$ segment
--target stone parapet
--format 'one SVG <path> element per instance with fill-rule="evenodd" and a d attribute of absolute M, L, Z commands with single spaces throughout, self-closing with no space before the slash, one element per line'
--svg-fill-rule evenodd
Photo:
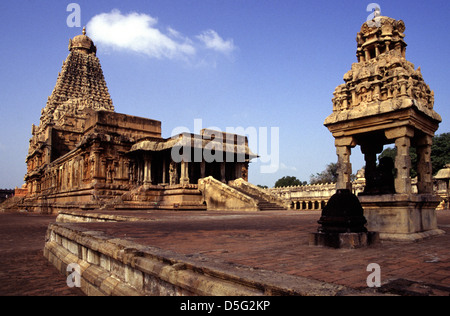
<path fill-rule="evenodd" d="M 256 200 L 242 193 L 234 188 L 223 183 L 211 177 L 207 177 L 199 180 L 199 189 L 203 195 L 203 199 L 207 206 L 208 210 L 222 210 L 245 211 L 259 211 L 258 204 Z"/>
<path fill-rule="evenodd" d="M 207 259 L 197 260 L 169 251 L 141 245 L 122 239 L 110 237 L 99 231 L 90 231 L 86 228 L 77 227 L 76 224 L 67 224 L 56 223 L 49 225 L 47 233 L 44 255 L 62 274 L 68 274 L 67 267 L 72 264 L 80 266 L 81 290 L 89 296 L 144 296 L 148 295 L 167 296 L 191 296 L 195 295 L 206 296 L 248 296 L 293 295 L 322 296 L 353 295 L 354 291 L 344 286 L 332 284 L 296 276 L 281 274 L 273 271 L 255 270 L 245 266 L 238 266 L 216 260 L 212 261 Z"/>
<path fill-rule="evenodd" d="M 262 199 L 275 204 L 282 208 L 289 208 L 290 204 L 290 201 L 276 194 L 275 194 L 268 190 L 264 190 L 248 182 L 241 178 L 231 181 L 229 183 L 230 186 L 235 187 L 242 189 L 247 192 Z"/>

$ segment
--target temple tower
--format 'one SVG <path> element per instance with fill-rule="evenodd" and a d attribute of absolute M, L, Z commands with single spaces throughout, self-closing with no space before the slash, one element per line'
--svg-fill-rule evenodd
<path fill-rule="evenodd" d="M 373 21 L 365 22 L 357 36 L 357 63 L 353 64 L 351 70 L 344 75 L 345 83 L 338 86 L 334 92 L 333 105 L 333 113 L 327 117 L 324 124 L 334 136 L 338 159 L 338 178 L 337 189 L 351 189 L 350 177 L 352 170 L 350 159 L 352 147 L 360 146 L 366 162 L 365 170 L 366 190 L 359 198 L 364 208 L 369 230 L 380 232 L 381 239 L 414 240 L 441 233 L 437 228 L 435 209 L 439 201 L 432 193 L 431 146 L 434 135 L 442 118 L 434 110 L 434 93 L 425 82 L 421 73 L 420 67 L 416 69 L 414 65 L 406 59 L 406 44 L 404 40 L 405 22 L 378 15 Z M 397 151 L 395 162 L 385 161 L 377 167 L 376 155 L 382 152 L 383 145 L 395 144 Z M 418 176 L 417 193 L 413 193 L 410 174 L 411 166 L 410 147 L 415 148 L 418 156 L 417 170 Z"/>
<path fill-rule="evenodd" d="M 104 111 L 114 112 L 114 107 L 106 83 L 100 63 L 96 55 L 96 48 L 93 42 L 87 35 L 84 28 L 83 33 L 69 40 L 69 54 L 63 64 L 52 93 L 48 98 L 46 106 L 42 109 L 39 126 L 32 125 L 32 136 L 26 161 L 28 166 L 28 173 L 25 180 L 32 177 L 36 170 L 66 154 L 75 148 L 80 139 L 84 129 L 86 118 L 85 110 Z"/>
<path fill-rule="evenodd" d="M 44 107 L 41 111 L 39 126 L 32 125 L 32 134 L 26 159 L 27 171 L 25 178 L 30 209 L 36 209 L 40 206 L 40 211 L 44 212 L 49 208 L 59 206 L 63 207 L 68 203 L 93 203 L 104 197 L 109 198 L 123 194 L 128 189 L 129 177 L 128 170 L 129 160 L 125 155 L 137 139 L 144 137 L 161 138 L 161 122 L 148 119 L 129 116 L 115 112 L 113 104 L 103 73 L 96 47 L 83 28 L 83 33 L 69 40 L 69 53 L 56 80 L 56 84 Z"/>

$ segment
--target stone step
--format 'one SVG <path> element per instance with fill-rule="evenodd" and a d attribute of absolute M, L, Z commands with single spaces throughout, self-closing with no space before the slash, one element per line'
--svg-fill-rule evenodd
<path fill-rule="evenodd" d="M 250 193 L 239 187 L 234 187 L 233 185 L 233 188 L 242 193 L 254 199 L 258 202 L 258 206 L 261 211 L 279 211 L 286 210 L 286 209 L 268 201 L 259 196 Z"/>

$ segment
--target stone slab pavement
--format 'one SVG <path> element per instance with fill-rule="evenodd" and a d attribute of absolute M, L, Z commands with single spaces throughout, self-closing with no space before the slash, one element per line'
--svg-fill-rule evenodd
<path fill-rule="evenodd" d="M 145 219 L 145 222 L 107 223 L 79 224 L 93 230 L 100 230 L 108 235 L 129 240 L 141 244 L 173 251 L 191 257 L 205 257 L 248 266 L 258 269 L 281 272 L 348 286 L 357 289 L 367 289 L 367 279 L 373 270 L 367 271 L 368 265 L 372 263 L 378 264 L 381 270 L 382 292 L 404 295 L 450 295 L 450 211 L 443 211 L 438 213 L 439 228 L 446 231 L 445 235 L 413 243 L 386 242 L 369 248 L 355 250 L 323 248 L 309 246 L 309 234 L 317 230 L 320 212 L 300 212 L 296 211 L 276 212 L 185 212 L 147 211 L 149 212 L 115 213 Z M 104 210 L 105 214 L 114 214 Z"/>
<path fill-rule="evenodd" d="M 67 287 L 66 277 L 59 273 L 47 260 L 43 255 L 43 249 L 45 242 L 45 234 L 49 223 L 55 221 L 56 216 L 41 215 L 37 214 L 9 213 L 0 213 L 0 296 L 84 296 L 80 289 Z"/>
<path fill-rule="evenodd" d="M 76 224 L 91 230 L 97 230 L 117 238 L 122 238 L 141 244 L 173 251 L 193 258 L 219 260 L 239 265 L 246 265 L 254 268 L 296 275 L 326 282 L 344 285 L 356 289 L 367 290 L 367 279 L 372 272 L 367 270 L 368 264 L 377 263 L 381 270 L 381 279 L 382 287 L 377 290 L 382 293 L 407 295 L 450 296 L 450 211 L 438 211 L 439 228 L 447 231 L 444 235 L 413 243 L 384 242 L 378 245 L 362 249 L 334 249 L 309 246 L 309 234 L 317 230 L 320 212 L 300 212 L 296 211 L 247 213 L 239 212 L 181 212 L 159 211 L 124 212 L 103 211 L 102 214 L 116 214 L 137 217 L 146 221 L 113 223 L 82 223 Z M 55 268 L 52 277 L 57 280 L 59 275 L 58 285 L 50 286 L 47 279 L 35 280 L 33 264 L 27 268 L 18 267 L 29 265 L 27 255 L 37 262 L 41 259 L 46 225 L 53 218 L 36 215 L 16 215 L 0 214 L 0 230 L 2 258 L 0 264 L 0 293 L 37 293 L 44 293 L 37 290 L 33 292 L 32 286 L 45 288 L 52 295 L 78 295 L 65 287 L 65 278 L 60 276 Z M 25 240 L 19 243 L 5 240 L 11 237 L 17 231 L 3 222 L 8 221 L 15 221 L 17 227 L 21 227 L 20 220 L 33 222 L 18 235 Z M 19 278 L 15 275 L 17 269 L 22 271 L 22 292 L 18 286 L 5 286 L 4 282 L 13 282 Z M 42 270 L 50 275 L 52 267 L 42 261 Z M 4 248 L 11 259 L 3 258 Z M 36 241 L 31 238 L 29 243 L 24 241 L 34 234 Z"/>

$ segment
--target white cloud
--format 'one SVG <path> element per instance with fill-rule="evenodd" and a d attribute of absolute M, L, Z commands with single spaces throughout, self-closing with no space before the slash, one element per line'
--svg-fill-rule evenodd
<path fill-rule="evenodd" d="M 294 171 L 298 171 L 298 169 L 294 166 L 289 166 L 283 163 L 280 163 L 280 170 Z"/>
<path fill-rule="evenodd" d="M 183 59 L 192 60 L 199 57 L 198 52 L 200 48 L 204 48 L 225 54 L 230 54 L 235 48 L 232 39 L 225 41 L 215 31 L 211 30 L 206 31 L 195 37 L 199 41 L 195 42 L 178 31 L 170 27 L 164 30 L 158 29 L 158 19 L 146 14 L 133 12 L 128 14 L 122 14 L 119 10 L 115 9 L 108 13 L 103 13 L 95 16 L 87 23 L 87 30 L 88 34 L 97 45 L 104 46 L 123 51 L 129 51 L 144 54 L 152 58 L 165 59 Z"/>
<path fill-rule="evenodd" d="M 213 30 L 209 30 L 205 31 L 196 37 L 203 42 L 206 47 L 206 48 L 214 50 L 221 53 L 228 54 L 234 51 L 235 49 L 234 43 L 232 39 L 225 40 L 218 35 L 218 33 Z"/>
<path fill-rule="evenodd" d="M 183 41 L 179 38 L 175 39 L 171 38 L 170 36 L 163 33 L 156 27 L 158 22 L 157 19 L 145 14 L 131 13 L 124 15 L 118 10 L 114 9 L 109 13 L 104 13 L 97 15 L 90 20 L 87 27 L 90 36 L 96 44 L 108 46 L 116 49 L 136 52 L 145 54 L 151 57 L 160 59 L 165 58 L 171 59 L 192 56 L 196 54 L 196 49 L 187 41 Z"/>

